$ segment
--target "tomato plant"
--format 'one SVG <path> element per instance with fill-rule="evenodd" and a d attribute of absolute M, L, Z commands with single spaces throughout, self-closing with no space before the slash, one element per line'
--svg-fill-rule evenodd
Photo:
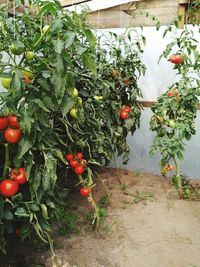
<path fill-rule="evenodd" d="M 178 190 L 181 198 L 186 195 L 185 191 L 187 188 L 183 184 L 183 175 L 179 169 L 179 164 L 178 160 L 182 161 L 184 160 L 185 140 L 190 140 L 195 133 L 195 120 L 197 112 L 198 96 L 198 91 L 200 86 L 199 77 L 199 71 L 200 67 L 199 63 L 200 55 L 198 48 L 198 40 L 195 39 L 193 35 L 193 30 L 188 28 L 186 24 L 185 28 L 181 33 L 181 34 L 170 43 L 169 43 L 161 56 L 167 59 L 172 50 L 177 51 L 169 60 L 175 64 L 174 68 L 179 76 L 179 81 L 176 82 L 169 86 L 168 90 L 157 99 L 157 103 L 152 107 L 153 115 L 151 119 L 150 126 L 151 130 L 156 132 L 156 137 L 150 152 L 152 155 L 155 151 L 159 150 L 161 154 L 161 161 L 160 166 L 162 175 L 166 175 L 166 171 L 171 171 L 174 167 L 168 163 L 173 162 L 175 167 L 175 173 L 172 177 L 172 180 L 175 186 Z M 173 28 L 171 24 L 164 33 L 165 34 Z M 175 26 L 177 26 L 177 22 L 175 22 Z"/>
<path fill-rule="evenodd" d="M 0 93 L 0 113 L 1 119 L 11 113 L 16 118 L 9 121 L 10 127 L 0 132 L 0 141 L 5 153 L 0 181 L 4 181 L 10 173 L 11 183 L 19 181 L 20 187 L 7 203 L 4 198 L 0 195 L 0 249 L 5 252 L 5 246 L 8 228 L 10 234 L 15 233 L 14 222 L 20 222 L 20 238 L 23 240 L 35 234 L 44 242 L 52 244 L 49 234 L 51 230 L 51 222 L 58 216 L 57 207 L 64 204 L 63 196 L 67 190 L 64 186 L 63 179 L 74 177 L 78 178 L 84 195 L 89 197 L 89 201 L 94 209 L 94 221 L 98 226 L 99 220 L 99 210 L 90 193 L 93 185 L 93 169 L 110 163 L 116 154 L 122 155 L 125 163 L 128 161 L 129 149 L 125 139 L 129 133 L 133 134 L 139 126 L 141 111 L 141 106 L 137 99 L 141 94 L 137 81 L 140 75 L 145 72 L 145 67 L 141 61 L 141 56 L 143 49 L 144 37 L 137 33 L 129 31 L 121 35 L 109 33 L 109 39 L 104 42 L 102 37 L 96 38 L 86 23 L 87 12 L 79 14 L 63 9 L 59 1 L 46 1 L 38 0 L 29 2 L 36 6 L 35 16 L 31 16 L 31 11 L 28 6 L 22 15 L 15 17 L 8 16 L 8 5 L 2 5 L 0 9 L 0 23 L 5 26 L 0 28 L 0 57 L 4 61 L 0 68 L 1 79 L 9 77 L 9 82 L 5 85 L 10 89 L 5 93 Z M 126 120 L 122 120 L 119 115 L 122 107 L 131 107 Z M 5 214 L 9 214 L 13 218 L 9 220 Z M 67 170 L 64 178 L 62 169 Z M 21 3 L 17 0 L 15 7 Z"/>

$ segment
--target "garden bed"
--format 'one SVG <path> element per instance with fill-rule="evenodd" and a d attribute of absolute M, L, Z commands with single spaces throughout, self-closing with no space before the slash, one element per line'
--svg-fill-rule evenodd
<path fill-rule="evenodd" d="M 78 191 L 70 193 L 68 205 L 72 213 L 77 215 L 77 226 L 78 232 L 70 235 L 63 236 L 56 233 L 54 234 L 55 242 L 55 251 L 58 267 L 115 267 L 131 267 L 135 266 L 146 267 L 198 267 L 200 262 L 200 231 L 200 203 L 188 200 L 180 200 L 176 191 L 171 184 L 170 180 L 151 174 L 138 172 L 129 172 L 125 170 L 120 170 L 121 178 L 125 181 L 125 185 L 120 185 L 117 178 L 117 173 L 116 169 L 102 169 L 100 176 L 105 185 L 97 178 L 95 182 L 97 185 L 94 191 L 94 195 L 97 201 L 103 196 L 105 196 L 105 186 L 110 195 L 111 204 L 106 208 L 107 214 L 102 223 L 99 233 L 95 233 L 89 225 L 89 213 L 91 208 L 86 198 L 81 197 Z M 22 259 L 24 256 L 24 266 L 42 266 L 51 267 L 51 256 L 49 250 L 45 249 L 34 244 L 35 249 L 32 248 L 33 243 L 29 242 L 23 247 L 18 248 L 18 258 Z M 22 263 L 17 265 L 15 255 L 15 265 L 0 265 L 1 267 L 13 266 L 22 266 Z M 196 186 L 200 186 L 198 181 L 193 181 Z M 29 265 L 34 263 L 42 265 Z"/>

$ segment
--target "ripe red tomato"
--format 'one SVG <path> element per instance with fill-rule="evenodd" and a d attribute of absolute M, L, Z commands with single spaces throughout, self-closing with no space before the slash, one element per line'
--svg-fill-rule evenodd
<path fill-rule="evenodd" d="M 90 194 L 90 188 L 84 187 L 80 189 L 80 194 L 85 197 L 88 197 Z"/>
<path fill-rule="evenodd" d="M 12 144 L 19 142 L 19 141 L 21 138 L 22 134 L 20 129 L 17 129 L 7 128 L 4 133 L 4 137 L 7 142 L 10 143 L 14 143 Z"/>
<path fill-rule="evenodd" d="M 12 178 L 19 184 L 23 184 L 27 182 L 26 174 L 25 169 L 26 168 L 19 168 L 18 170 L 16 169 L 12 169 L 10 175 L 11 175 L 11 179 Z"/>
<path fill-rule="evenodd" d="M 65 157 L 68 161 L 72 160 L 73 158 L 73 154 L 66 154 Z"/>
<path fill-rule="evenodd" d="M 32 83 L 32 79 L 28 78 L 29 77 L 24 77 L 23 82 L 27 84 L 28 84 Z"/>
<path fill-rule="evenodd" d="M 178 54 L 173 54 L 175 55 L 171 55 L 169 59 L 170 62 L 176 64 L 182 64 L 183 62 L 183 56 Z"/>
<path fill-rule="evenodd" d="M 81 161 L 80 159 L 80 164 L 79 165 L 85 168 L 85 160 L 83 158 Z"/>
<path fill-rule="evenodd" d="M 0 117 L 0 130 L 7 128 L 8 124 L 8 118 L 6 117 Z"/>
<path fill-rule="evenodd" d="M 70 163 L 69 163 L 71 167 L 76 168 L 78 165 L 78 161 L 76 160 L 72 160 L 74 159 L 70 160 Z"/>
<path fill-rule="evenodd" d="M 123 111 L 125 111 L 129 113 L 131 111 L 131 107 L 129 106 L 125 106 L 123 109 Z"/>
<path fill-rule="evenodd" d="M 119 70 L 115 69 L 113 71 L 113 76 L 116 78 L 118 75 L 118 71 Z"/>
<path fill-rule="evenodd" d="M 21 231 L 20 232 L 20 228 L 18 228 L 15 230 L 15 234 L 18 236 L 19 236 Z"/>
<path fill-rule="evenodd" d="M 10 126 L 14 128 L 19 128 L 19 124 L 18 121 L 17 116 L 13 115 L 9 115 L 11 116 L 8 116 L 8 121 Z"/>
<path fill-rule="evenodd" d="M 13 180 L 10 180 L 7 179 L 3 180 L 0 184 L 0 192 L 3 196 L 8 197 L 10 197 L 14 195 L 18 192 L 19 186 L 17 182 Z"/>
<path fill-rule="evenodd" d="M 178 94 L 177 90 L 171 89 L 173 90 L 169 90 L 167 94 L 168 94 L 169 97 L 173 97 L 178 95 Z"/>
<path fill-rule="evenodd" d="M 166 166 L 166 170 L 169 171 L 171 171 L 175 168 L 171 165 L 167 165 L 169 166 Z"/>
<path fill-rule="evenodd" d="M 77 153 L 75 157 L 78 159 L 82 159 L 83 157 L 82 151 L 81 153 Z"/>
<path fill-rule="evenodd" d="M 125 120 L 126 119 L 128 118 L 129 114 L 129 113 L 123 110 L 121 110 L 120 115 L 121 118 Z"/>
<path fill-rule="evenodd" d="M 84 171 L 86 169 L 82 166 L 77 166 L 77 168 L 76 166 L 74 170 L 77 175 L 81 175 Z"/>
<path fill-rule="evenodd" d="M 129 82 L 129 78 L 127 78 L 123 80 L 124 85 L 125 84 L 128 84 Z"/>

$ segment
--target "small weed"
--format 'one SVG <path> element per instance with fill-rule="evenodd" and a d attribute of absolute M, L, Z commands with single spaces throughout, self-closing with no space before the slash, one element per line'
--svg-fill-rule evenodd
<path fill-rule="evenodd" d="M 67 211 L 63 208 L 59 208 L 61 209 L 57 210 L 57 218 L 59 225 L 59 233 L 64 235 L 68 235 L 72 233 L 78 233 L 77 220 L 77 216 L 73 213 L 69 211 Z"/>
<path fill-rule="evenodd" d="M 167 202 L 167 209 L 169 210 L 174 207 L 174 206 L 173 202 Z"/>
<path fill-rule="evenodd" d="M 124 191 L 127 189 L 127 185 L 123 183 L 124 184 L 121 184 L 120 188 L 123 192 Z"/>
<path fill-rule="evenodd" d="M 129 201 L 125 199 L 126 200 L 122 200 L 122 203 L 127 205 L 131 203 Z"/>
<path fill-rule="evenodd" d="M 103 196 L 102 196 L 99 202 L 99 206 L 102 207 L 107 207 L 109 205 L 110 201 L 109 196 L 107 195 Z"/>
<path fill-rule="evenodd" d="M 143 173 L 143 169 L 138 169 L 134 171 L 135 176 L 138 176 Z"/>
<path fill-rule="evenodd" d="M 142 192 L 136 191 L 136 195 L 135 193 L 133 203 L 136 204 L 140 202 L 143 202 L 141 203 L 146 204 L 147 199 L 148 200 L 152 200 L 153 196 L 154 198 L 154 193 L 152 192 Z"/>

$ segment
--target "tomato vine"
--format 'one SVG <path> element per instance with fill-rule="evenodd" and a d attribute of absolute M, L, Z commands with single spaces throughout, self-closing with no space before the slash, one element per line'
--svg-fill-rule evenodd
<path fill-rule="evenodd" d="M 178 160 L 184 161 L 185 140 L 190 140 L 195 133 L 195 117 L 196 119 L 200 82 L 199 83 L 200 55 L 198 47 L 199 41 L 194 38 L 194 33 L 192 28 L 190 28 L 186 25 L 183 31 L 170 43 L 169 43 L 161 56 L 169 60 L 170 64 L 174 64 L 174 68 L 177 72 L 179 80 L 169 86 L 168 90 L 157 99 L 157 103 L 153 105 L 152 110 L 154 114 L 151 119 L 150 125 L 150 129 L 157 134 L 153 145 L 150 152 L 152 156 L 158 149 L 162 156 L 160 165 L 161 173 L 164 176 L 169 170 L 168 165 L 172 163 L 175 167 L 175 172 L 172 177 L 172 180 L 175 186 L 179 191 L 180 197 L 189 197 L 191 193 L 191 186 L 187 183 L 186 187 L 184 181 L 185 181 L 184 174 L 180 172 Z M 172 24 L 165 30 L 164 35 L 168 32 L 172 30 Z M 176 21 L 173 26 L 178 26 Z"/>
<path fill-rule="evenodd" d="M 0 132 L 1 152 L 3 160 L 0 165 L 2 171 L 0 181 L 0 249 L 5 252 L 6 242 L 20 229 L 18 236 L 23 240 L 30 237 L 36 233 L 39 238 L 52 246 L 50 235 L 52 221 L 59 216 L 56 208 L 65 204 L 65 197 L 68 191 L 63 182 L 68 179 L 78 179 L 82 195 L 86 196 L 94 209 L 94 222 L 98 227 L 100 214 L 100 209 L 92 197 L 93 183 L 93 171 L 96 167 L 109 164 L 117 153 L 124 156 L 124 161 L 127 162 L 129 149 L 126 143 L 126 138 L 129 132 L 133 134 L 139 125 L 141 106 L 136 98 L 141 95 L 137 82 L 139 76 L 144 73 L 145 68 L 140 59 L 144 38 L 136 33 L 128 33 L 124 35 L 110 34 L 110 41 L 101 42 L 102 38 L 97 38 L 85 22 L 86 12 L 79 14 L 65 10 L 61 6 L 59 1 L 29 1 L 34 10 L 25 7 L 24 14 L 10 18 L 7 4 L 0 5 L 0 20 L 1 24 L 0 35 L 0 78 L 5 91 L 0 93 L 0 121 L 2 125 Z M 19 187 L 8 197 L 3 193 L 5 180 L 9 181 L 6 185 L 8 189 L 10 181 L 19 183 Z M 120 118 L 120 111 L 125 108 L 129 111 L 127 119 Z M 9 138 L 5 132 L 9 132 Z"/>

